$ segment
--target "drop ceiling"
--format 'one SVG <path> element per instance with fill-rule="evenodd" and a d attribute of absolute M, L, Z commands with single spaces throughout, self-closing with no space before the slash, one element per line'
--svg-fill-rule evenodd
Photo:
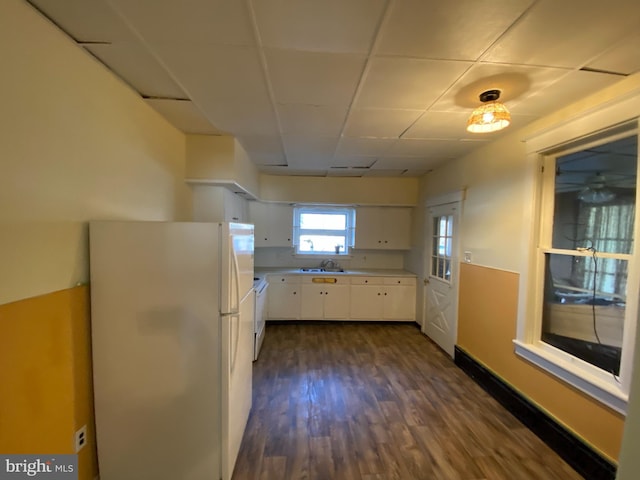
<path fill-rule="evenodd" d="M 133 88 L 152 107 L 185 133 L 234 135 L 263 173 L 330 176 L 418 176 L 503 135 L 505 131 L 482 135 L 466 133 L 466 120 L 483 90 L 498 88 L 513 117 L 513 130 L 640 70 L 640 3 L 636 0 L 451 0 L 443 1 L 403 0 L 28 0 L 33 6 Z"/>

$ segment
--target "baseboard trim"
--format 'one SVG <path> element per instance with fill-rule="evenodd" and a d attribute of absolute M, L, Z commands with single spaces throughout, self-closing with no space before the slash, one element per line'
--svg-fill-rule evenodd
<path fill-rule="evenodd" d="M 565 428 L 554 419 L 477 361 L 461 348 L 456 345 L 454 355 L 454 362 L 462 370 L 549 446 L 575 470 L 587 480 L 615 480 L 617 466 L 601 455 L 573 433 Z"/>

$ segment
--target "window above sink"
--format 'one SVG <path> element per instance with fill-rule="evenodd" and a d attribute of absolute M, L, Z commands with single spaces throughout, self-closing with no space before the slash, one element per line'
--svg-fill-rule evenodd
<path fill-rule="evenodd" d="M 295 253 L 299 255 L 331 255 L 344 256 L 349 254 L 349 250 L 353 245 L 355 218 L 355 209 L 350 207 L 296 206 L 294 210 L 294 235 Z M 339 271 L 341 270 L 324 268 L 320 271 Z"/>

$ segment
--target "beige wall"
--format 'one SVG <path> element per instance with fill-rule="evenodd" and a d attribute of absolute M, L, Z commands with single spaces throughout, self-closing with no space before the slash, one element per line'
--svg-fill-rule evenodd
<path fill-rule="evenodd" d="M 22 0 L 0 1 L 0 56 L 2 63 L 0 86 L 3 96 L 0 120 L 0 349 L 2 376 L 0 411 L 0 450 L 7 453 L 74 453 L 74 431 L 87 424 L 89 445 L 79 454 L 79 479 L 92 480 L 97 474 L 93 421 L 89 331 L 89 288 L 75 285 L 88 282 L 88 221 L 92 219 L 134 219 L 157 220 L 189 219 L 191 215 L 191 190 L 184 184 L 185 137 L 143 102 L 141 98 Z"/>
<path fill-rule="evenodd" d="M 364 177 L 360 178 L 340 177 L 312 177 L 267 175 L 261 174 L 260 179 L 260 191 L 259 198 L 265 201 L 286 202 L 347 204 L 372 205 L 396 205 L 411 206 L 415 205 L 418 199 L 419 182 L 418 178 L 392 178 Z"/>
<path fill-rule="evenodd" d="M 466 198 L 463 205 L 460 226 L 460 251 L 471 251 L 473 265 L 462 265 L 459 309 L 458 342 L 477 360 L 487 366 L 605 455 L 615 460 L 619 455 L 624 418 L 595 401 L 514 355 L 512 340 L 516 337 L 517 318 L 527 313 L 524 305 L 528 299 L 529 288 L 523 288 L 529 275 L 530 253 L 535 244 L 532 227 L 533 178 L 536 174 L 535 159 L 527 155 L 526 140 L 540 132 L 548 131 L 596 108 L 604 102 L 622 98 L 640 88 L 640 76 L 633 76 L 589 98 L 561 110 L 522 129 L 508 132 L 498 140 L 425 176 L 422 180 L 414 230 L 414 250 L 408 254 L 405 262 L 415 265 L 420 272 L 423 260 L 425 201 L 430 198 L 464 189 Z M 423 298 L 417 302 L 422 307 Z"/>
<path fill-rule="evenodd" d="M 87 221 L 91 219 L 119 218 L 164 220 L 190 217 L 190 190 L 184 184 L 185 143 L 183 134 L 172 127 L 126 86 L 21 0 L 4 0 L 0 5 L 0 46 L 3 61 L 0 90 L 4 93 L 0 118 L 0 236 L 0 304 L 65 288 L 87 281 Z"/>

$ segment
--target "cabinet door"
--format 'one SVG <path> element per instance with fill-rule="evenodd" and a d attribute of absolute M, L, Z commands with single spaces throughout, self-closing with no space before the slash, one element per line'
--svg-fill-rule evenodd
<path fill-rule="evenodd" d="M 374 320 L 382 318 L 383 310 L 383 286 L 379 285 L 351 285 L 350 294 L 350 318 L 357 320 Z"/>
<path fill-rule="evenodd" d="M 292 319 L 296 319 L 300 318 L 301 301 L 300 286 L 299 282 L 288 281 L 287 277 L 278 277 L 271 281 L 270 279 L 268 301 L 268 318 L 273 320 Z"/>
<path fill-rule="evenodd" d="M 394 286 L 388 285 L 384 289 L 383 319 L 387 320 L 406 320 L 415 321 L 415 308 L 416 294 L 415 285 L 398 285 Z"/>
<path fill-rule="evenodd" d="M 249 203 L 250 220 L 255 226 L 255 247 L 290 247 L 292 244 L 293 222 L 293 209 L 290 205 L 276 204 L 266 204 L 258 201 Z"/>
<path fill-rule="evenodd" d="M 357 209 L 356 216 L 355 248 L 364 249 L 377 249 L 398 250 L 409 249 L 411 241 L 410 235 L 411 221 L 411 209 L 402 207 L 362 207 Z"/>
<path fill-rule="evenodd" d="M 323 284 L 310 283 L 301 285 L 301 319 L 320 320 L 324 318 L 324 303 L 326 286 Z"/>
<path fill-rule="evenodd" d="M 375 207 L 359 207 L 356 211 L 355 246 L 358 249 L 376 249 L 381 248 L 381 224 L 380 209 Z"/>
<path fill-rule="evenodd" d="M 345 319 L 349 318 L 350 304 L 349 300 L 350 292 L 349 285 L 341 285 L 329 284 L 325 286 L 324 301 L 324 319 Z"/>
<path fill-rule="evenodd" d="M 384 208 L 383 211 L 381 224 L 384 230 L 382 234 L 383 241 L 382 248 L 399 250 L 406 249 L 410 249 L 411 238 L 411 210 L 407 208 Z"/>

